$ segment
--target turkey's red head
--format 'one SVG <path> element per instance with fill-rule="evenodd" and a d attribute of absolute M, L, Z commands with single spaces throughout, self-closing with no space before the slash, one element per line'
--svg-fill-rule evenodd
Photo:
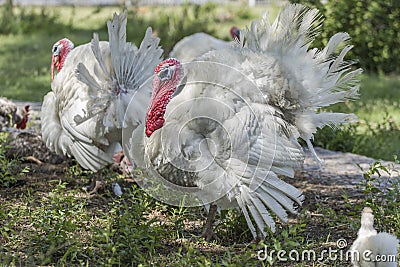
<path fill-rule="evenodd" d="M 240 29 L 235 26 L 234 26 L 230 29 L 230 33 L 233 40 L 238 39 L 236 40 L 240 40 Z"/>
<path fill-rule="evenodd" d="M 164 116 L 167 105 L 171 99 L 171 98 L 183 76 L 183 68 L 181 64 L 177 59 L 173 58 L 168 59 L 163 61 L 155 68 L 155 76 L 153 82 L 153 90 L 150 105 L 147 112 L 146 123 L 146 134 L 149 138 L 153 132 L 163 126 L 165 121 Z"/>
<path fill-rule="evenodd" d="M 65 38 L 60 40 L 53 45 L 52 52 L 51 74 L 51 78 L 53 81 L 54 77 L 54 72 L 55 72 L 54 68 L 56 68 L 58 72 L 62 69 L 65 59 L 69 52 L 74 48 L 74 45 L 69 39 Z"/>
<path fill-rule="evenodd" d="M 16 126 L 17 129 L 25 129 L 27 125 L 28 120 L 29 110 L 30 106 L 28 105 L 24 107 L 24 112 L 23 112 L 24 114 L 20 122 L 17 123 Z"/>

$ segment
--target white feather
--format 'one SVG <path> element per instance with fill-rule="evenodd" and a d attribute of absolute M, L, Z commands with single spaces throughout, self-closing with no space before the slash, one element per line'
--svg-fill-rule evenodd
<path fill-rule="evenodd" d="M 121 188 L 119 184 L 115 182 L 116 183 L 112 183 L 113 190 L 115 195 L 117 196 L 121 196 L 123 193 Z"/>
<path fill-rule="evenodd" d="M 210 51 L 228 48 L 233 46 L 234 42 L 227 42 L 216 38 L 208 34 L 200 32 L 201 33 L 196 33 L 189 36 L 184 37 L 183 39 L 176 43 L 174 47 L 169 56 L 175 58 L 179 59 L 183 63 L 189 62 L 202 55 Z"/>

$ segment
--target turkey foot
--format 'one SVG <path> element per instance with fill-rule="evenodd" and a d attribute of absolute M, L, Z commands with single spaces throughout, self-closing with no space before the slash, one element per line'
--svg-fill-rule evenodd
<path fill-rule="evenodd" d="M 93 178 L 90 186 L 86 186 L 83 188 L 85 191 L 89 191 L 88 195 L 92 195 L 97 193 L 99 189 L 103 188 L 105 184 L 105 182 L 102 176 L 101 172 L 97 173 L 96 173 Z"/>
<path fill-rule="evenodd" d="M 202 232 L 202 236 L 207 242 L 212 240 L 213 239 L 219 240 L 219 239 L 216 235 L 213 230 L 213 225 L 214 223 L 217 210 L 217 205 L 213 204 L 211 204 L 209 210 L 203 233 Z"/>
<path fill-rule="evenodd" d="M 35 157 L 33 156 L 28 156 L 24 158 L 25 161 L 40 165 L 41 165 L 44 163 Z"/>
<path fill-rule="evenodd" d="M 104 184 L 105 184 L 104 181 L 96 180 L 95 179 L 94 187 L 89 193 L 89 195 L 92 195 L 97 193 L 99 189 L 103 188 Z"/>

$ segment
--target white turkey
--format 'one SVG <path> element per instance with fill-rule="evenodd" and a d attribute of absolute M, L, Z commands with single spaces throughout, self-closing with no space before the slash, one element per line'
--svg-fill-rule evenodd
<path fill-rule="evenodd" d="M 208 34 L 201 32 L 199 32 L 183 38 L 183 39 L 176 43 L 174 47 L 169 56 L 175 58 L 179 59 L 183 63 L 189 62 L 198 57 L 210 51 L 228 48 L 233 46 L 233 42 L 229 42 L 218 39 Z M 240 39 L 240 30 L 235 26 L 230 29 L 230 34 L 233 40 Z"/>
<path fill-rule="evenodd" d="M 365 207 L 362 212 L 361 221 L 361 226 L 358 232 L 358 236 L 351 247 L 352 262 L 354 267 L 394 267 L 398 266 L 396 261 L 399 241 L 396 237 L 388 233 L 377 233 L 373 226 L 374 221 L 374 217 L 372 213 L 372 209 L 368 207 Z"/>
<path fill-rule="evenodd" d="M 7 128 L 16 126 L 15 127 L 18 129 L 25 129 L 28 120 L 29 110 L 29 106 L 21 107 L 18 106 L 13 102 L 4 97 L 0 97 L 0 130 L 4 130 Z"/>
<path fill-rule="evenodd" d="M 48 147 L 59 154 L 73 156 L 82 167 L 96 172 L 113 161 L 112 156 L 119 150 L 122 137 L 121 129 L 124 125 L 124 119 L 128 120 L 130 127 L 134 127 L 145 118 L 145 108 L 151 96 L 151 82 L 146 88 L 146 82 L 152 75 L 154 67 L 161 61 L 162 50 L 158 45 L 160 40 L 153 35 L 149 27 L 139 48 L 132 44 L 126 42 L 126 33 L 127 15 L 125 11 L 121 15 L 114 14 L 113 20 L 107 22 L 109 42 L 100 41 L 95 33 L 91 42 L 74 48 L 73 43 L 67 39 L 62 39 L 53 46 L 51 91 L 44 98 L 42 110 L 42 136 Z M 127 106 L 132 99 L 130 116 L 124 118 Z M 56 67 L 58 74 L 54 74 Z"/>
<path fill-rule="evenodd" d="M 173 58 L 164 61 L 156 66 L 151 103 L 147 111 L 146 125 L 132 132 L 131 147 L 137 147 L 126 154 L 139 165 L 150 168 L 158 179 L 170 194 L 162 194 L 152 191 L 156 198 L 172 203 L 170 198 L 193 199 L 188 205 L 211 204 L 204 235 L 208 240 L 212 235 L 212 222 L 217 206 L 221 209 L 232 207 L 240 208 L 254 237 L 265 237 L 267 229 L 275 230 L 275 216 L 286 222 L 287 212 L 296 213 L 296 203 L 300 205 L 303 199 L 302 192 L 278 177 L 283 176 L 293 177 L 295 169 L 303 164 L 304 152 L 297 139 L 304 139 L 313 152 L 311 141 L 317 128 L 356 120 L 355 115 L 338 113 L 318 112 L 319 108 L 358 97 L 358 79 L 361 69 L 351 70 L 351 62 L 346 62 L 343 58 L 352 47 L 346 43 L 350 37 L 345 33 L 335 34 L 323 50 L 308 49 L 323 21 L 316 9 L 310 10 L 301 5 L 288 5 L 280 13 L 271 26 L 266 15 L 259 21 L 254 21 L 249 29 L 243 31 L 237 47 L 212 51 L 185 65 Z"/>

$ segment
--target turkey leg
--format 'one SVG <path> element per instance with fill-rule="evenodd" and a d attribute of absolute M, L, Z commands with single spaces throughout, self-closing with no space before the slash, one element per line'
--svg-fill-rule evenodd
<path fill-rule="evenodd" d="M 217 210 L 217 205 L 213 204 L 210 204 L 210 206 L 204 229 L 202 235 L 206 241 L 209 241 L 213 239 L 213 238 L 218 240 L 219 239 L 213 231 L 213 225 L 215 221 L 215 218 Z"/>

